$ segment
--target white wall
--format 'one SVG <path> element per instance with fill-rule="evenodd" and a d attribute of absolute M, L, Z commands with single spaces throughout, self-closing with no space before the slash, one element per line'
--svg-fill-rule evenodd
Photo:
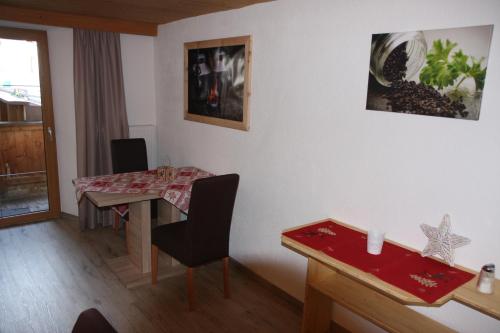
<path fill-rule="evenodd" d="M 61 202 L 61 208 L 63 212 L 78 215 L 78 210 L 74 190 L 71 180 L 77 177 L 74 98 L 73 69 L 73 29 L 24 24 L 4 21 L 0 21 L 0 25 L 24 28 L 46 30 L 48 38 L 51 74 L 58 159 Z M 127 114 L 132 137 L 145 137 L 147 142 L 149 165 L 154 168 L 157 164 L 156 127 L 156 106 L 154 68 L 154 38 L 150 37 L 121 34 L 121 42 L 124 83 L 125 87 Z"/>
<path fill-rule="evenodd" d="M 121 40 L 123 71 L 127 112 L 128 119 L 130 127 L 130 137 L 143 137 L 146 141 L 148 153 L 148 167 L 153 168 L 158 165 L 157 152 L 156 111 L 156 99 L 154 63 L 154 37 L 121 34 Z"/>
<path fill-rule="evenodd" d="M 78 216 L 78 210 L 74 193 L 74 188 L 72 184 L 72 179 L 76 178 L 77 172 L 76 149 L 75 117 L 74 96 L 73 65 L 73 33 L 72 29 L 64 28 L 57 28 L 49 27 L 47 31 L 49 46 L 49 55 L 51 70 L 51 77 L 53 100 L 53 109 L 56 132 L 58 161 L 59 181 L 61 204 L 61 211 Z"/>
<path fill-rule="evenodd" d="M 238 10 L 197 17 L 161 26 L 156 47 L 157 113 L 159 156 L 168 155 L 175 165 L 195 165 L 216 173 L 239 172 L 241 180 L 233 222 L 230 248 L 232 256 L 264 277 L 298 298 L 303 298 L 306 259 L 280 246 L 280 234 L 283 229 L 326 217 L 333 217 L 365 229 L 377 227 L 386 231 L 389 238 L 419 249 L 425 247 L 426 239 L 418 227 L 420 223 L 438 225 L 444 213 L 451 213 L 454 232 L 472 238 L 472 245 L 456 250 L 458 263 L 476 269 L 488 262 L 500 263 L 500 114 L 498 110 L 500 106 L 500 35 L 494 31 L 480 121 L 470 121 L 369 111 L 365 111 L 371 33 L 446 28 L 490 24 L 500 25 L 500 1 L 339 1 L 320 1 L 280 1 L 257 5 Z M 253 36 L 252 96 L 250 102 L 251 124 L 248 132 L 207 125 L 183 120 L 183 42 L 248 34 Z M 439 309 L 418 309 L 446 325 L 464 332 L 498 332 L 499 322 L 456 303 L 450 303 Z M 361 324 L 337 311 L 335 317 L 353 331 L 371 331 L 375 328 Z"/>

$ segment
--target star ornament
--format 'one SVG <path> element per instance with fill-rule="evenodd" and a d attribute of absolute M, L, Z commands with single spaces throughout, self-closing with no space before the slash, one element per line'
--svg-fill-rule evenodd
<path fill-rule="evenodd" d="M 466 245 L 470 243 L 470 239 L 451 233 L 451 226 L 450 217 L 447 213 L 443 218 L 438 228 L 432 227 L 426 224 L 421 224 L 420 226 L 423 232 L 428 238 L 428 243 L 422 252 L 422 256 L 425 257 L 437 254 L 443 258 L 447 264 L 454 267 L 454 249 Z"/>

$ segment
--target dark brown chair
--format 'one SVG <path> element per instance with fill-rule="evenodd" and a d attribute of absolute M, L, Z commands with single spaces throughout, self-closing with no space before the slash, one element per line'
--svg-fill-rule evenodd
<path fill-rule="evenodd" d="M 118 333 L 113 327 L 101 313 L 95 308 L 91 308 L 84 311 L 80 314 L 72 330 L 72 333 Z"/>
<path fill-rule="evenodd" d="M 113 172 L 116 173 L 122 173 L 148 170 L 147 152 L 145 140 L 142 138 L 130 138 L 128 139 L 119 139 L 111 140 L 111 152 Z"/>
<path fill-rule="evenodd" d="M 144 138 L 130 138 L 128 139 L 119 139 L 111 140 L 111 152 L 113 173 L 124 173 L 129 172 L 144 171 L 148 170 L 147 150 Z M 151 200 L 151 218 L 157 218 L 157 200 Z M 115 220 L 113 226 L 114 230 L 118 230 L 120 222 L 120 215 L 115 212 Z M 126 221 L 128 221 L 128 213 L 122 218 Z"/>
<path fill-rule="evenodd" d="M 159 226 L 152 230 L 152 284 L 157 284 L 158 264 L 158 249 L 167 253 L 187 267 L 187 285 L 189 310 L 193 310 L 195 295 L 193 281 L 194 268 L 201 265 L 221 259 L 224 263 L 224 294 L 226 298 L 230 297 L 228 274 L 229 270 L 229 238 L 233 209 L 240 175 L 233 174 L 205 178 L 196 180 L 193 184 L 187 220 Z"/>

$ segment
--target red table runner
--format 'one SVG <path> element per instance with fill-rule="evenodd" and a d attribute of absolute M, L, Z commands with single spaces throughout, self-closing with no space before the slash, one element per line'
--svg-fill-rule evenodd
<path fill-rule="evenodd" d="M 473 278 L 474 274 L 447 265 L 428 257 L 423 257 L 418 253 L 384 241 L 382 253 L 378 255 L 372 255 L 366 252 L 366 234 L 329 221 L 324 221 L 295 230 L 283 233 L 283 235 L 324 253 L 335 259 L 355 267 L 365 272 L 370 273 L 385 281 L 418 297 L 429 303 L 434 302 Z"/>
<path fill-rule="evenodd" d="M 181 167 L 176 169 L 176 177 L 171 181 L 166 181 L 157 176 L 156 170 L 116 174 L 91 177 L 84 177 L 73 180 L 76 192 L 78 202 L 80 201 L 84 193 L 92 191 L 96 192 L 117 193 L 154 194 L 159 196 L 171 203 L 182 211 L 186 213 L 188 212 L 192 183 L 197 179 L 213 176 L 213 174 L 194 167 Z M 120 215 L 124 215 L 126 211 L 119 210 Z"/>

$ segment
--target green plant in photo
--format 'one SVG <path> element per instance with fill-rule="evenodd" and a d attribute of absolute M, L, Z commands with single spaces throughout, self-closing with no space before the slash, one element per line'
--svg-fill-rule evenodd
<path fill-rule="evenodd" d="M 426 66 L 423 67 L 420 73 L 420 81 L 425 84 L 434 86 L 440 89 L 452 85 L 455 80 L 458 76 L 456 72 L 449 65 L 449 56 L 453 48 L 454 48 L 458 45 L 447 40 L 444 45 L 440 39 L 433 42 L 433 48 L 427 53 L 426 60 Z"/>
<path fill-rule="evenodd" d="M 433 41 L 432 49 L 428 53 L 426 57 L 426 66 L 423 67 L 420 73 L 420 81 L 425 84 L 433 86 L 440 90 L 453 85 L 452 91 L 449 94 L 456 96 L 464 95 L 468 91 L 460 89 L 460 85 L 468 78 L 472 78 L 475 82 L 476 92 L 481 91 L 484 87 L 484 82 L 487 68 L 482 66 L 482 62 L 485 58 L 477 59 L 471 56 L 465 55 L 461 49 L 451 55 L 452 51 L 458 44 L 447 40 L 444 42 L 440 39 Z"/>

